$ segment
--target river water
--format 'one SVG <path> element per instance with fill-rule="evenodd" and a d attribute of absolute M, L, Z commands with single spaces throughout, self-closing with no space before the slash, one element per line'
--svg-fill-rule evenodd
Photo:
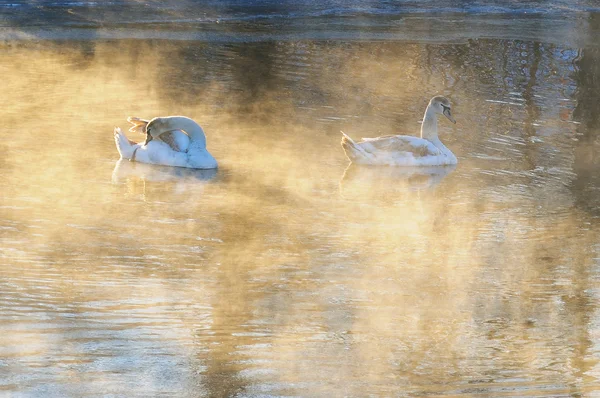
<path fill-rule="evenodd" d="M 447 2 L 440 12 L 432 2 L 358 2 L 352 4 L 299 2 L 288 7 L 267 2 L 108 2 L 14 2 L 0 6 L 1 136 L 0 281 L 0 396 L 19 397 L 174 396 L 178 397 L 389 396 L 407 397 L 600 396 L 600 46 L 600 15 L 593 2 L 523 2 L 511 8 L 490 2 Z M 127 127 L 126 116 L 150 117 L 182 113 L 199 121 L 207 133 L 209 150 L 220 161 L 218 171 L 193 171 L 119 161 L 112 134 L 113 126 Z M 350 167 L 339 144 L 342 130 L 355 138 L 399 133 L 417 134 L 427 101 L 437 93 L 451 98 L 456 125 L 440 119 L 440 137 L 460 160 L 456 168 L 426 169 Z"/>

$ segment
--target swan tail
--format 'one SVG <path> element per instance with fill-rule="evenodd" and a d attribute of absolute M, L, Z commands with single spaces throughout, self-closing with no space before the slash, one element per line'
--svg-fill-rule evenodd
<path fill-rule="evenodd" d="M 346 155 L 350 161 L 363 162 L 371 160 L 373 157 L 373 155 L 369 153 L 363 148 L 359 145 L 348 135 L 341 131 L 343 136 L 341 141 L 341 145 Z"/>
<path fill-rule="evenodd" d="M 147 120 L 136 117 L 128 117 L 127 120 L 133 126 L 129 128 L 129 132 L 133 132 L 144 133 L 145 128 L 149 121 Z"/>
<path fill-rule="evenodd" d="M 126 159 L 130 159 L 133 155 L 135 149 L 138 144 L 128 139 L 127 138 L 119 127 L 115 127 L 113 133 L 116 146 L 121 158 Z"/>

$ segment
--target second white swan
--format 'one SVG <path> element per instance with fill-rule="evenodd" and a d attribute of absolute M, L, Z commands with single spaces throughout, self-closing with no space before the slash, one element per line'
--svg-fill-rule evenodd
<path fill-rule="evenodd" d="M 202 128 L 192 119 L 182 116 L 156 117 L 148 122 L 141 119 L 133 118 L 127 119 L 134 125 L 133 130 L 142 128 L 146 134 L 146 142 L 138 143 L 128 140 L 119 127 L 115 127 L 114 132 L 114 139 L 121 158 L 139 162 L 152 164 L 199 169 L 212 169 L 217 168 L 217 161 L 208 151 L 206 147 L 206 137 Z M 165 140 L 161 138 L 165 133 L 170 133 Z M 189 140 L 181 136 L 184 132 Z"/>
<path fill-rule="evenodd" d="M 348 159 L 353 162 L 360 164 L 402 166 L 434 166 L 453 165 L 457 163 L 457 157 L 440 141 L 437 131 L 437 114 L 444 114 L 452 123 L 456 123 L 451 114 L 451 106 L 449 100 L 442 96 L 435 96 L 430 101 L 426 109 L 421 128 L 421 137 L 398 135 L 373 138 L 365 138 L 357 143 L 344 133 L 341 144 Z"/>

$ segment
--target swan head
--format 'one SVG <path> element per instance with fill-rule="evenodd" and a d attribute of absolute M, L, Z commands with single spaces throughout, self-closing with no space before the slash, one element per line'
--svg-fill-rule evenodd
<path fill-rule="evenodd" d="M 456 122 L 451 113 L 451 106 L 450 102 L 446 97 L 440 96 L 436 96 L 431 99 L 428 107 L 434 110 L 434 112 L 438 114 L 442 114 L 448 118 L 452 123 L 456 123 Z"/>
<path fill-rule="evenodd" d="M 148 122 L 145 128 L 146 136 L 146 140 L 144 145 L 146 145 L 155 138 L 158 138 L 162 133 L 170 131 L 174 129 L 171 125 L 171 121 L 169 118 L 157 117 Z"/>

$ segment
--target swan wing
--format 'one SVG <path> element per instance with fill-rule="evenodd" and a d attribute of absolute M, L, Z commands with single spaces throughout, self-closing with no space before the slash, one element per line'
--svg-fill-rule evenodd
<path fill-rule="evenodd" d="M 429 141 L 418 137 L 397 135 L 395 136 L 386 136 L 374 138 L 366 138 L 359 144 L 367 151 L 373 153 L 386 153 L 390 154 L 397 153 L 410 153 L 413 157 L 436 156 L 440 154 L 440 150 L 435 145 Z"/>
<path fill-rule="evenodd" d="M 172 150 L 179 152 L 187 152 L 188 148 L 189 148 L 190 142 L 189 136 L 180 130 L 175 130 L 167 132 L 160 135 L 160 140 L 164 142 L 170 146 Z"/>

